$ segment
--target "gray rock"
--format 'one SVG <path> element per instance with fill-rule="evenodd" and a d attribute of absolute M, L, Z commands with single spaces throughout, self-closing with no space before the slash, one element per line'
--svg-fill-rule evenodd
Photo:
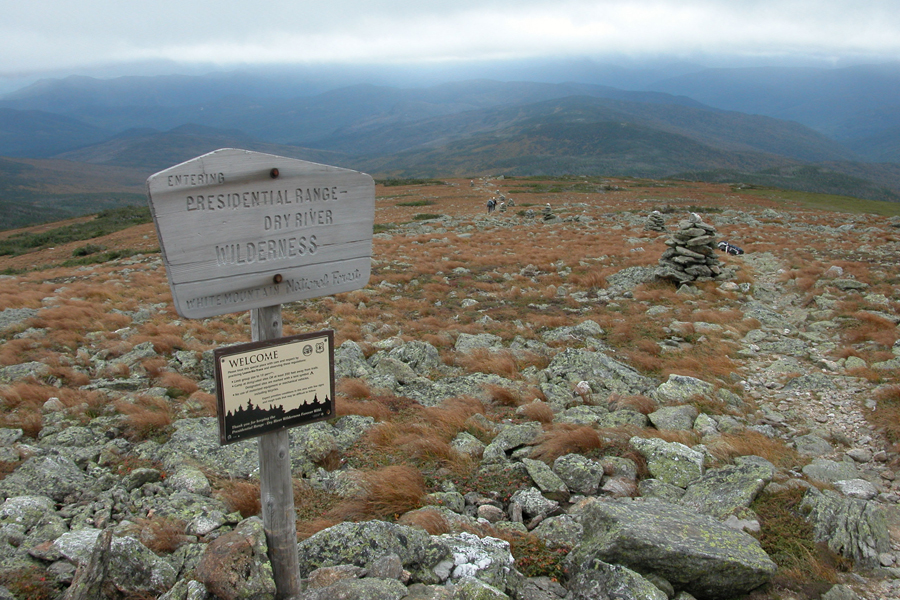
<path fill-rule="evenodd" d="M 553 471 L 548 465 L 541 461 L 524 458 L 521 461 L 532 480 L 545 497 L 560 502 L 566 502 L 569 498 L 569 490 L 564 481 L 557 475 Z"/>
<path fill-rule="evenodd" d="M 852 479 L 848 480 L 834 481 L 834 485 L 843 495 L 864 500 L 871 500 L 878 495 L 878 489 L 871 483 L 863 479 Z"/>
<path fill-rule="evenodd" d="M 877 504 L 859 499 L 842 496 L 830 490 L 819 491 L 815 488 L 809 488 L 799 508 L 814 526 L 814 539 L 818 542 L 825 542 L 832 551 L 852 559 L 862 565 L 873 567 L 878 566 L 880 553 L 890 551 L 890 538 L 885 514 Z"/>
<path fill-rule="evenodd" d="M 348 339 L 336 349 L 334 358 L 335 364 L 335 375 L 336 379 L 347 378 L 365 378 L 372 375 L 373 369 L 368 363 L 364 354 L 358 344 Z"/>
<path fill-rule="evenodd" d="M 133 537 L 119 537 L 113 539 L 110 547 L 107 579 L 112 582 L 119 591 L 125 594 L 160 594 L 170 589 L 175 583 L 177 574 L 170 564 L 165 560 L 159 557 Z"/>
<path fill-rule="evenodd" d="M 838 585 L 834 585 L 829 591 L 822 595 L 821 600 L 859 600 L 859 596 L 849 587 L 845 585 L 840 584 Z"/>
<path fill-rule="evenodd" d="M 689 430 L 693 429 L 694 423 L 698 416 L 699 412 L 696 407 L 689 405 L 663 407 L 647 415 L 651 423 L 659 430 Z"/>
<path fill-rule="evenodd" d="M 859 471 L 855 463 L 850 459 L 839 462 L 821 458 L 816 458 L 810 464 L 806 465 L 801 469 L 804 474 L 809 477 L 823 482 L 832 483 L 836 481 L 854 479 L 859 478 Z"/>
<path fill-rule="evenodd" d="M 483 460 L 488 462 L 497 460 L 504 461 L 508 459 L 510 454 L 516 449 L 531 444 L 543 431 L 541 424 L 536 422 L 527 422 L 522 424 L 505 427 L 491 442 L 484 450 Z"/>
<path fill-rule="evenodd" d="M 636 436 L 629 439 L 629 444 L 636 450 L 645 456 L 647 463 L 647 467 L 653 477 L 679 487 L 685 487 L 703 475 L 704 469 L 704 458 L 703 454 L 684 445 L 676 442 L 669 443 L 657 438 L 641 438 Z"/>
<path fill-rule="evenodd" d="M 378 521 L 359 523 L 345 522 L 316 533 L 299 544 L 300 566 L 301 576 L 305 576 L 318 567 L 351 564 L 366 568 L 376 560 L 388 554 L 395 554 L 400 557 L 405 569 L 410 571 L 413 582 L 435 584 L 441 581 L 432 570 L 441 562 L 450 558 L 450 550 L 445 543 L 419 529 Z M 348 539 L 354 540 L 354 544 L 347 544 Z"/>
<path fill-rule="evenodd" d="M 251 517 L 238 525 L 235 529 L 213 540 L 207 547 L 196 569 L 196 576 L 212 594 L 224 600 L 273 600 L 276 596 L 276 588 L 271 565 L 268 559 L 265 531 L 261 519 L 257 517 Z"/>
<path fill-rule="evenodd" d="M 552 470 L 564 483 L 569 490 L 577 494 L 592 495 L 596 493 L 601 484 L 604 474 L 603 465 L 579 454 L 567 454 L 556 459 L 553 464 Z"/>
<path fill-rule="evenodd" d="M 655 398 L 663 402 L 677 402 L 684 403 L 696 396 L 712 397 L 715 392 L 715 387 L 711 384 L 696 378 L 688 376 L 674 374 L 670 374 L 667 381 L 658 386 L 653 394 Z"/>
<path fill-rule="evenodd" d="M 731 529 L 709 516 L 701 515 L 690 509 L 661 502 L 644 502 L 629 500 L 598 500 L 586 504 L 580 514 L 585 530 L 583 543 L 567 557 L 566 564 L 580 571 L 587 560 L 611 561 L 641 573 L 653 573 L 698 597 L 716 599 L 734 598 L 767 582 L 778 569 L 752 536 Z"/>
<path fill-rule="evenodd" d="M 540 538 L 550 545 L 562 545 L 570 547 L 574 547 L 581 542 L 583 534 L 583 528 L 578 519 L 571 515 L 564 514 L 559 516 L 545 518 L 530 532 Z"/>
<path fill-rule="evenodd" d="M 685 489 L 657 479 L 651 478 L 642 480 L 638 484 L 638 491 L 642 497 L 656 499 L 672 503 L 677 503 L 685 493 Z"/>
<path fill-rule="evenodd" d="M 454 592 L 454 598 L 458 598 L 461 600 L 509 600 L 509 596 L 500 590 L 478 579 L 467 577 L 460 580 L 453 586 Z"/>
<path fill-rule="evenodd" d="M 204 496 L 211 495 L 211 484 L 207 478 L 201 470 L 188 466 L 180 468 L 167 479 L 167 484 L 174 489 Z"/>
<path fill-rule="evenodd" d="M 587 406 L 583 405 L 569 408 L 561 412 L 555 416 L 554 422 L 585 425 L 593 425 L 602 421 L 610 413 L 607 408 L 599 406 Z"/>
<path fill-rule="evenodd" d="M 79 496 L 90 488 L 92 481 L 72 460 L 60 454 L 30 458 L 0 482 L 0 496 L 7 498 L 15 496 L 38 495 L 47 495 L 55 501 L 62 503 L 68 496 Z"/>
<path fill-rule="evenodd" d="M 477 349 L 488 349 L 501 347 L 502 338 L 496 335 L 487 333 L 477 334 L 459 333 L 454 346 L 455 351 L 461 353 L 470 353 Z"/>
<path fill-rule="evenodd" d="M 449 577 L 449 581 L 457 581 L 469 578 L 477 579 L 502 591 L 513 588 L 521 575 L 514 570 L 514 560 L 510 552 L 510 545 L 506 541 L 490 537 L 482 538 L 470 533 L 460 533 L 455 535 L 445 534 L 436 538 L 449 549 L 452 565 Z"/>
<path fill-rule="evenodd" d="M 742 509 L 747 509 L 759 493 L 773 478 L 776 468 L 762 458 L 755 461 L 744 461 L 740 464 L 708 471 L 699 479 L 688 486 L 685 493 L 680 499 L 681 504 L 717 518 L 722 519 Z"/>
<path fill-rule="evenodd" d="M 41 379 L 50 375 L 50 367 L 42 362 L 33 361 L 25 363 L 0 367 L 0 384 L 9 384 L 30 377 Z"/>
<path fill-rule="evenodd" d="M 806 434 L 793 439 L 795 449 L 801 454 L 808 456 L 820 456 L 831 453 L 834 450 L 831 444 L 819 436 L 812 434 Z"/>
<path fill-rule="evenodd" d="M 559 508 L 559 502 L 545 498 L 538 489 L 532 487 L 518 490 L 511 496 L 510 503 L 515 504 L 521 507 L 522 514 L 528 518 L 540 517 L 544 517 L 548 516 Z"/>
<path fill-rule="evenodd" d="M 649 581 L 636 572 L 624 566 L 612 564 L 595 559 L 589 559 L 576 566 L 576 572 L 569 585 L 570 593 L 566 596 L 566 600 L 593 600 L 611 598 L 618 600 L 667 600 L 668 596 Z"/>
<path fill-rule="evenodd" d="M 191 580 L 181 579 L 167 592 L 158 598 L 158 600 L 209 600 L 210 596 L 203 584 L 195 580 Z"/>
<path fill-rule="evenodd" d="M 473 435 L 463 431 L 457 434 L 455 438 L 451 442 L 451 448 L 462 454 L 477 458 L 482 458 L 486 445 Z"/>
<path fill-rule="evenodd" d="M 217 419 L 212 416 L 192 419 L 181 419 L 174 423 L 175 430 L 169 440 L 159 448 L 147 447 L 150 454 L 147 458 L 161 461 L 166 471 L 173 472 L 185 465 L 202 466 L 232 477 L 246 479 L 258 470 L 258 443 L 254 440 L 246 440 L 226 445 L 220 445 Z"/>
<path fill-rule="evenodd" d="M 571 391 L 571 385 L 581 381 L 587 381 L 596 396 L 600 399 L 607 398 L 611 392 L 626 396 L 647 393 L 656 383 L 631 367 L 615 360 L 603 353 L 569 348 L 557 354 L 543 372 L 549 383 L 562 384 Z"/>
<path fill-rule="evenodd" d="M 408 365 L 418 374 L 422 376 L 429 376 L 434 371 L 441 369 L 443 365 L 439 352 L 434 346 L 426 342 L 418 341 L 410 341 L 397 348 L 392 349 L 387 356 L 398 360 Z"/>

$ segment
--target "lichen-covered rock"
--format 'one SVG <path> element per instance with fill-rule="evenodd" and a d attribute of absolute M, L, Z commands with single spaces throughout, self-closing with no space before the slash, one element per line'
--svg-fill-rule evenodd
<path fill-rule="evenodd" d="M 342 523 L 321 531 L 301 542 L 299 546 L 301 576 L 305 576 L 318 567 L 351 564 L 366 568 L 376 560 L 387 554 L 396 554 L 410 573 L 413 582 L 432 584 L 441 582 L 432 569 L 439 563 L 449 558 L 450 551 L 446 544 L 421 530 L 380 521 L 370 521 L 361 523 Z M 354 544 L 346 543 L 352 539 Z"/>
<path fill-rule="evenodd" d="M 499 433 L 484 450 L 483 461 L 487 462 L 496 461 L 504 461 L 508 459 L 511 452 L 516 449 L 531 444 L 544 430 L 539 422 L 527 422 L 522 424 L 508 426 L 502 429 Z"/>
<path fill-rule="evenodd" d="M 683 488 L 703 475 L 704 469 L 704 458 L 703 454 L 684 445 L 676 442 L 669 442 L 656 438 L 641 438 L 636 436 L 629 439 L 629 444 L 647 459 L 647 467 L 652 476 L 663 481 Z"/>
<path fill-rule="evenodd" d="M 550 499 L 563 502 L 568 500 L 570 493 L 566 484 L 548 465 L 541 461 L 525 458 L 521 459 L 521 461 L 535 485 L 538 487 L 544 496 Z"/>
<path fill-rule="evenodd" d="M 696 378 L 688 376 L 674 374 L 670 374 L 667 381 L 657 387 L 654 393 L 654 397 L 659 400 L 665 402 L 679 402 L 684 403 L 696 396 L 712 397 L 716 391 L 712 384 Z"/>
<path fill-rule="evenodd" d="M 565 484 L 571 491 L 577 494 L 592 495 L 596 493 L 601 484 L 604 474 L 603 465 L 579 454 L 567 454 L 556 459 L 552 467 L 553 471 Z"/>
<path fill-rule="evenodd" d="M 196 569 L 197 577 L 211 593 L 223 600 L 265 600 L 274 599 L 277 594 L 271 565 L 268 559 L 265 533 L 261 519 L 252 517 L 240 523 L 234 530 L 215 539 L 207 547 Z"/>
<path fill-rule="evenodd" d="M 397 348 L 392 349 L 387 355 L 406 364 L 416 372 L 419 376 L 428 376 L 443 366 L 439 351 L 432 345 L 426 342 L 420 341 L 410 341 Z"/>
<path fill-rule="evenodd" d="M 574 384 L 581 381 L 587 381 L 598 399 L 606 399 L 610 394 L 615 393 L 626 396 L 646 393 L 655 386 L 655 381 L 642 375 L 635 369 L 623 363 L 619 362 L 600 352 L 569 348 L 557 354 L 543 372 L 549 383 L 559 383 Z"/>
<path fill-rule="evenodd" d="M 569 593 L 566 600 L 594 600 L 607 598 L 619 600 L 667 600 L 668 596 L 652 583 L 634 571 L 624 566 L 607 563 L 590 557 L 581 564 L 573 565 L 575 573 L 569 584 Z"/>
<path fill-rule="evenodd" d="M 335 363 L 335 376 L 337 379 L 346 378 L 364 378 L 370 376 L 373 372 L 373 368 L 369 365 L 363 352 L 359 345 L 355 342 L 351 340 L 347 340 L 340 345 L 335 351 L 334 359 Z"/>
<path fill-rule="evenodd" d="M 176 582 L 176 572 L 169 563 L 155 554 L 133 537 L 114 537 L 108 551 L 107 579 L 123 594 L 160 594 L 170 589 Z M 54 541 L 53 546 L 64 557 L 76 565 L 81 565 L 88 562 L 101 531 L 97 529 L 83 529 L 63 534 Z"/>
<path fill-rule="evenodd" d="M 595 500 L 584 505 L 579 513 L 584 527 L 584 542 L 566 558 L 566 564 L 576 570 L 588 560 L 608 561 L 628 567 L 640 573 L 653 573 L 698 597 L 715 599 L 733 598 L 749 591 L 768 581 L 777 568 L 753 537 L 727 527 L 712 517 L 702 515 L 691 509 L 657 501 L 611 500 Z"/>
<path fill-rule="evenodd" d="M 800 506 L 800 510 L 807 514 L 807 518 L 813 525 L 815 542 L 826 542 L 831 550 L 866 566 L 877 566 L 879 554 L 890 550 L 890 537 L 885 514 L 877 504 L 856 498 L 842 496 L 831 490 L 819 491 L 815 488 L 809 488 Z"/>
<path fill-rule="evenodd" d="M 47 495 L 56 502 L 63 502 L 68 496 L 77 496 L 91 487 L 92 479 L 70 459 L 62 454 L 53 454 L 45 456 L 36 456 L 26 461 L 0 482 L 0 495 L 4 498 L 32 495 Z"/>
<path fill-rule="evenodd" d="M 407 588 L 399 580 L 373 577 L 348 578 L 337 581 L 330 586 L 309 590 L 301 594 L 297 600 L 335 600 L 342 599 L 365 600 L 399 600 L 407 596 Z"/>
<path fill-rule="evenodd" d="M 510 596 L 495 587 L 476 578 L 466 577 L 456 583 L 453 587 L 454 591 L 452 598 L 462 600 L 509 600 Z"/>
<path fill-rule="evenodd" d="M 530 532 L 551 545 L 563 545 L 571 548 L 580 543 L 583 535 L 583 528 L 576 518 L 571 515 L 564 514 L 556 517 L 549 517 L 541 521 L 541 523 Z"/>
<path fill-rule="evenodd" d="M 510 497 L 510 502 L 521 507 L 523 515 L 530 518 L 539 516 L 544 517 L 549 515 L 559 508 L 559 502 L 545 498 L 543 494 L 537 489 L 532 487 L 518 490 Z"/>
<path fill-rule="evenodd" d="M 859 471 L 853 460 L 848 457 L 845 461 L 838 462 L 827 459 L 819 458 L 814 459 L 810 464 L 806 465 L 801 469 L 804 474 L 809 477 L 823 482 L 832 483 L 836 481 L 855 479 L 859 477 Z"/>
<path fill-rule="evenodd" d="M 113 538 L 110 548 L 107 577 L 121 593 L 134 595 L 150 593 L 159 594 L 168 590 L 176 583 L 176 572 L 167 561 L 159 557 L 133 537 Z"/>
<path fill-rule="evenodd" d="M 699 413 L 695 406 L 688 405 L 680 405 L 663 407 L 647 415 L 651 423 L 659 430 L 691 430 Z"/>
<path fill-rule="evenodd" d="M 169 440 L 159 447 L 146 446 L 149 453 L 146 458 L 160 461 L 167 472 L 173 472 L 186 465 L 207 467 L 213 471 L 237 478 L 248 478 L 258 470 L 258 443 L 254 440 L 246 440 L 222 446 L 219 441 L 219 432 L 217 419 L 212 416 L 179 420 L 174 423 L 175 430 Z"/>
<path fill-rule="evenodd" d="M 514 560 L 511 554 L 509 542 L 491 537 L 480 537 L 466 532 L 457 534 L 445 534 L 437 537 L 450 549 L 450 558 L 452 565 L 449 575 L 449 581 L 454 582 L 470 578 L 477 579 L 502 591 L 513 588 L 522 576 L 514 568 Z"/>
<path fill-rule="evenodd" d="M 773 478 L 775 471 L 775 466 L 760 457 L 739 457 L 738 464 L 708 471 L 699 479 L 689 485 L 680 500 L 681 504 L 695 509 L 702 513 L 722 519 L 742 509 L 748 508 L 760 492 Z"/>
<path fill-rule="evenodd" d="M 454 349 L 456 352 L 466 354 L 478 349 L 488 349 L 501 347 L 502 338 L 496 335 L 485 333 L 477 334 L 459 333 L 455 343 Z"/>

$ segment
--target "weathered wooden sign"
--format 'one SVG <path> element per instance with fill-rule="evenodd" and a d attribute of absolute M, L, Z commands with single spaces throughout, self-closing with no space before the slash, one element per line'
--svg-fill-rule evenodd
<path fill-rule="evenodd" d="M 364 287 L 370 278 L 375 194 L 371 176 L 346 169 L 239 149 L 220 149 L 152 175 L 147 181 L 150 204 L 177 313 L 185 318 L 202 318 L 355 290 Z"/>
<path fill-rule="evenodd" d="M 334 417 L 334 367 L 333 354 L 334 332 L 327 330 L 319 332 L 225 347 L 214 350 L 220 443 L 224 445 L 283 428 L 287 428 Z"/>

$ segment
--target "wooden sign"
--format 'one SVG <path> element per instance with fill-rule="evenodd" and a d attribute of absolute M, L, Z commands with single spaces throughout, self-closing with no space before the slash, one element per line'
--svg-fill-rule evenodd
<path fill-rule="evenodd" d="M 346 169 L 238 149 L 220 149 L 152 175 L 147 181 L 151 208 L 176 309 L 183 318 L 201 318 L 356 290 L 365 286 L 370 278 L 375 195 L 373 179 L 369 175 Z"/>
<path fill-rule="evenodd" d="M 334 364 L 333 357 L 334 331 L 327 330 L 319 332 L 225 347 L 214 350 L 220 441 L 223 445 L 274 431 L 334 417 Z"/>

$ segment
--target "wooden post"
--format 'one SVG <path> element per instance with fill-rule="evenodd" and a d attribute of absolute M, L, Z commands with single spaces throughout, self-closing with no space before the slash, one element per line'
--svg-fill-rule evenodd
<path fill-rule="evenodd" d="M 296 529 L 296 516 L 294 507 L 289 434 L 287 428 L 258 436 L 262 516 L 268 549 L 268 554 L 273 570 L 277 600 L 287 600 L 300 594 L 299 562 Z M 281 305 L 251 310 L 252 341 L 262 341 L 280 338 L 282 334 Z"/>

